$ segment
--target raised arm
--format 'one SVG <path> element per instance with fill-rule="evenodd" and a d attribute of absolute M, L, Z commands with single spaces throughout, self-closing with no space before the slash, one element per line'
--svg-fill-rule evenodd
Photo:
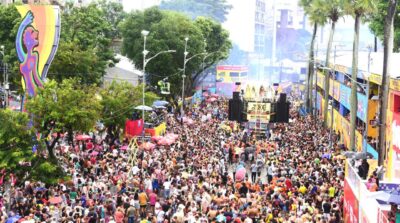
<path fill-rule="evenodd" d="M 16 49 L 19 61 L 22 62 L 23 62 L 26 55 L 23 48 L 23 34 L 25 30 L 33 21 L 33 15 L 31 11 L 29 11 L 24 18 L 20 25 L 17 33 L 16 44 Z"/>

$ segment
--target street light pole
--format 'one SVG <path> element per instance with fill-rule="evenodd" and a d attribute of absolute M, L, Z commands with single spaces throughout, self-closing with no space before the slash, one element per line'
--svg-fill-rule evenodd
<path fill-rule="evenodd" d="M 146 81 L 145 76 L 146 66 L 151 60 L 155 58 L 161 54 L 168 53 L 173 53 L 177 51 L 175 50 L 168 50 L 159 52 L 153 56 L 149 58 L 146 58 L 149 52 L 150 51 L 146 50 L 146 42 L 149 31 L 143 30 L 142 29 L 141 33 L 144 39 L 143 50 L 143 67 L 142 86 L 142 104 L 144 107 L 145 103 L 145 91 Z M 142 110 L 143 127 L 142 134 L 144 140 L 145 124 L 145 112 L 143 108 Z"/>
<path fill-rule="evenodd" d="M 184 107 L 185 101 L 184 97 L 185 87 L 185 80 L 186 76 L 185 74 L 187 59 L 186 59 L 188 54 L 187 49 L 187 44 L 189 39 L 187 36 L 185 39 L 184 57 L 183 71 L 182 80 L 182 97 L 181 114 L 181 118 L 183 118 L 184 112 Z"/>
<path fill-rule="evenodd" d="M 8 79 L 7 70 L 7 66 L 5 62 L 5 49 L 4 45 L 1 45 L 0 48 L 0 52 L 2 56 L 3 72 L 3 88 L 5 96 L 4 101 L 5 108 L 7 108 L 9 105 L 8 92 L 9 88 Z"/>
<path fill-rule="evenodd" d="M 144 39 L 143 48 L 143 64 L 142 89 L 142 105 L 145 105 L 145 83 L 146 85 L 145 76 L 146 58 L 148 52 L 146 49 L 146 42 L 149 31 L 143 30 L 142 29 L 141 34 L 142 34 Z M 142 113 L 143 124 L 142 135 L 144 141 L 145 127 L 145 112 L 143 108 Z"/>

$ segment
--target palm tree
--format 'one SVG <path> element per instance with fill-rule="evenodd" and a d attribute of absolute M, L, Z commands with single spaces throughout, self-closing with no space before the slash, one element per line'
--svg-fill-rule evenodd
<path fill-rule="evenodd" d="M 321 5 L 321 0 L 300 0 L 299 4 L 304 10 L 313 26 L 313 32 L 309 52 L 309 57 L 308 70 L 306 82 L 306 105 L 307 111 L 310 111 L 312 94 L 313 81 L 314 65 L 315 61 L 314 54 L 314 50 L 315 42 L 318 26 L 323 26 L 326 22 L 326 18 L 320 9 Z"/>
<path fill-rule="evenodd" d="M 396 14 L 397 0 L 389 0 L 388 3 L 387 13 L 386 15 L 384 27 L 384 38 L 383 42 L 384 48 L 383 69 L 382 78 L 382 96 L 380 102 L 380 108 L 379 119 L 381 123 L 379 130 L 379 149 L 378 147 L 379 154 L 378 161 L 378 165 L 382 165 L 384 161 L 384 154 L 386 150 L 385 146 L 386 138 L 386 124 L 388 101 L 388 84 L 387 77 L 390 72 L 390 61 L 393 48 L 394 34 L 393 36 L 394 28 L 394 18 Z"/>
<path fill-rule="evenodd" d="M 333 39 L 335 31 L 335 27 L 338 20 L 342 15 L 343 17 L 343 10 L 342 5 L 340 0 L 322 0 L 321 9 L 323 12 L 328 18 L 331 24 L 331 27 L 329 39 L 327 47 L 326 58 L 325 63 L 326 61 L 326 66 L 329 66 L 331 49 L 332 47 Z M 324 101 L 325 99 L 324 108 L 324 121 L 325 127 L 328 127 L 327 117 L 328 111 L 329 93 L 330 79 L 329 74 L 329 70 L 325 70 L 325 84 L 324 89 L 325 87 Z"/>
<path fill-rule="evenodd" d="M 374 12 L 376 9 L 376 4 L 377 0 L 342 0 L 345 11 L 350 15 L 351 15 L 355 18 L 354 33 L 352 63 L 352 75 L 351 73 L 352 81 L 351 88 L 350 125 L 350 150 L 355 150 L 355 133 L 356 129 L 357 109 L 357 103 L 358 105 L 357 96 L 357 84 L 358 62 L 359 35 L 361 19 L 370 13 Z"/>

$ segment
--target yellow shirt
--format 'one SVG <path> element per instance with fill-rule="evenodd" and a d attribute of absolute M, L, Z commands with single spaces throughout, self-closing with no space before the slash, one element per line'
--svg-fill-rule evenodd
<path fill-rule="evenodd" d="M 298 193 L 299 192 L 303 194 L 305 194 L 307 192 L 307 188 L 303 185 L 298 189 Z"/>
<path fill-rule="evenodd" d="M 139 200 L 139 204 L 142 205 L 146 205 L 147 203 L 147 197 L 146 193 L 142 192 L 143 193 L 139 193 L 138 198 Z"/>
<path fill-rule="evenodd" d="M 331 187 L 328 189 L 329 194 L 329 198 L 330 196 L 331 198 L 335 196 L 335 187 Z"/>

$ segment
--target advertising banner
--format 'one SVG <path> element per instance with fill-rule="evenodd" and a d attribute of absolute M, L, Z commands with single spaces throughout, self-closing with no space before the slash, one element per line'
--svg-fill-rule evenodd
<path fill-rule="evenodd" d="M 334 80 L 330 79 L 329 82 L 330 82 L 329 85 L 329 95 L 333 97 L 333 92 L 334 84 Z"/>
<path fill-rule="evenodd" d="M 360 93 L 357 93 L 357 100 L 358 104 L 357 109 L 357 117 L 366 122 L 367 118 L 368 111 L 367 110 L 368 104 L 368 100 L 367 96 Z"/>
<path fill-rule="evenodd" d="M 360 93 L 357 93 L 357 117 L 366 122 L 367 117 L 368 97 Z M 351 96 L 351 88 L 348 87 L 343 84 L 341 84 L 340 87 L 340 95 L 339 100 L 341 104 L 345 107 L 350 110 L 351 106 L 350 104 Z"/>
<path fill-rule="evenodd" d="M 269 122 L 271 118 L 271 103 L 261 102 L 249 102 L 247 108 L 247 119 L 250 121 L 254 121 L 258 120 L 261 122 L 266 123 L 264 122 Z"/>
<path fill-rule="evenodd" d="M 351 93 L 351 89 L 343 84 L 341 84 L 340 87 L 340 97 L 339 99 L 340 103 L 348 109 L 350 108 L 350 101 Z"/>
<path fill-rule="evenodd" d="M 391 126 L 391 130 L 392 134 L 391 137 L 392 141 L 393 149 L 397 154 L 400 154 L 400 117 L 400 113 L 393 113 L 393 120 Z"/>
<path fill-rule="evenodd" d="M 338 102 L 340 99 L 340 83 L 337 81 L 333 81 L 333 95 L 332 95 L 334 99 L 336 99 Z"/>
<path fill-rule="evenodd" d="M 249 70 L 247 66 L 243 66 L 239 65 L 238 66 L 228 65 L 220 65 L 218 66 L 217 67 L 217 72 L 216 79 L 218 82 L 231 83 L 239 82 L 243 83 L 247 81 L 248 77 L 248 70 Z"/>
<path fill-rule="evenodd" d="M 346 177 L 344 184 L 344 222 L 347 223 L 358 223 L 359 221 L 359 215 L 358 217 L 359 211 L 359 206 L 358 201 L 353 192 L 352 189 L 348 183 Z"/>
<path fill-rule="evenodd" d="M 324 75 L 322 71 L 318 71 L 317 74 L 317 86 L 318 86 L 323 89 L 324 87 L 325 80 L 324 79 Z"/>

